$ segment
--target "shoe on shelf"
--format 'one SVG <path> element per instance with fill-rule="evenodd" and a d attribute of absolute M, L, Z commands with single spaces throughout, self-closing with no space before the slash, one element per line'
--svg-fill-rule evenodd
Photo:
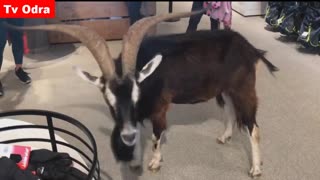
<path fill-rule="evenodd" d="M 19 80 L 24 83 L 27 84 L 31 83 L 31 79 L 28 75 L 28 73 L 27 73 L 21 68 L 19 68 L 19 69 L 15 71 L 15 73 Z"/>

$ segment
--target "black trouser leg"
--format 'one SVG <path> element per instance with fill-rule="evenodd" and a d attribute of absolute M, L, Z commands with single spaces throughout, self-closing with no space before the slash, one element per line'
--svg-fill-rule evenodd
<path fill-rule="evenodd" d="M 23 62 L 24 47 L 23 40 L 23 32 L 14 30 L 10 30 L 12 31 L 9 31 L 9 35 L 11 39 L 12 45 L 12 52 L 14 57 L 15 63 L 16 64 L 22 64 Z M 7 19 L 7 22 L 10 24 L 17 26 L 23 26 L 24 24 L 24 19 Z"/>
<path fill-rule="evenodd" d="M 197 27 L 203 15 L 204 14 L 196 14 L 198 15 L 194 15 L 190 17 L 189 22 L 187 29 L 187 32 L 194 31 L 198 30 L 197 29 Z M 193 1 L 192 8 L 191 12 L 192 11 L 194 11 L 199 10 L 203 8 L 203 5 L 204 1 Z"/>
<path fill-rule="evenodd" d="M 130 25 L 134 24 L 134 23 L 142 18 L 142 16 L 140 12 L 141 7 L 142 3 L 142 1 L 129 1 L 131 2 L 127 2 L 128 7 L 128 11 L 130 19 Z"/>
<path fill-rule="evenodd" d="M 212 18 L 210 18 L 211 27 L 211 31 L 218 30 L 219 28 L 220 22 L 219 21 Z"/>
<path fill-rule="evenodd" d="M 7 29 L 2 26 L 2 23 L 6 21 L 6 19 L 0 19 L 0 70 L 1 70 L 3 59 L 3 54 L 7 39 Z"/>

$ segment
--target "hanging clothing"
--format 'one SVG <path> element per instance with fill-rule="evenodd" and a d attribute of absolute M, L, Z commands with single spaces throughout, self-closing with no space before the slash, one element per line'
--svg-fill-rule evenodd
<path fill-rule="evenodd" d="M 206 8 L 209 6 L 213 7 L 209 10 L 208 10 L 206 14 L 211 18 L 219 21 L 223 23 L 225 27 L 229 28 L 231 27 L 232 17 L 232 5 L 231 1 L 205 1 L 204 4 L 204 8 Z"/>

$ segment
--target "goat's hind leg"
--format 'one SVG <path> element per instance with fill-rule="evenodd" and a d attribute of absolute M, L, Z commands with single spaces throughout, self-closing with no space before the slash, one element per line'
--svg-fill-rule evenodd
<path fill-rule="evenodd" d="M 232 98 L 234 103 L 237 116 L 237 123 L 242 125 L 242 127 L 247 128 L 249 136 L 251 147 L 252 162 L 252 166 L 249 172 L 250 176 L 252 177 L 256 177 L 261 175 L 262 174 L 261 167 L 262 164 L 260 150 L 260 138 L 259 129 L 256 120 L 257 104 L 257 100 L 256 93 L 254 89 L 246 89 L 246 90 L 239 92 L 236 94 L 232 94 L 231 97 Z"/>
<path fill-rule="evenodd" d="M 258 125 L 254 124 L 252 129 L 248 127 L 250 141 L 251 145 L 252 155 L 252 166 L 249 173 L 252 177 L 261 176 L 262 173 L 261 168 L 262 163 L 261 158 L 260 149 L 259 144 L 260 146 L 260 137 Z"/>
<path fill-rule="evenodd" d="M 217 96 L 217 101 L 219 105 L 219 106 L 223 107 L 226 115 L 226 120 L 224 124 L 225 124 L 225 129 L 223 134 L 217 138 L 217 142 L 220 144 L 224 144 L 229 140 L 230 140 L 232 135 L 233 129 L 236 119 L 236 117 L 234 105 L 230 96 L 225 93 L 223 93 Z"/>

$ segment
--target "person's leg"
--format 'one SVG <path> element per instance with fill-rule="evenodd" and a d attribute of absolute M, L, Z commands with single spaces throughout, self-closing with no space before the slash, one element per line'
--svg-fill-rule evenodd
<path fill-rule="evenodd" d="M 5 19 L 0 19 L 0 71 L 2 66 L 3 60 L 3 54 L 6 43 L 7 37 L 7 32 L 6 28 L 2 27 L 2 23 L 5 22 Z M 3 87 L 1 83 L 1 80 L 0 82 L 0 95 L 1 97 L 4 93 L 3 92 Z"/>
<path fill-rule="evenodd" d="M 23 32 L 14 30 L 10 30 L 9 33 L 10 39 L 11 37 L 12 47 L 12 51 L 14 58 L 16 66 L 16 68 L 18 68 L 22 66 L 23 60 Z M 8 23 L 16 26 L 23 26 L 24 24 L 24 19 L 10 19 L 9 18 Z"/>
<path fill-rule="evenodd" d="M 0 97 L 3 96 L 4 93 L 3 88 L 1 81 L 0 82 Z"/>
<path fill-rule="evenodd" d="M 1 70 L 3 59 L 3 54 L 7 39 L 7 29 L 2 26 L 2 23 L 6 21 L 5 19 L 0 19 L 0 70 Z"/>
<path fill-rule="evenodd" d="M 141 7 L 142 3 L 142 1 L 131 1 L 127 2 L 128 9 L 128 13 L 130 18 L 130 25 L 134 24 L 134 23 L 142 18 L 142 16 L 140 12 Z"/>
<path fill-rule="evenodd" d="M 219 20 L 216 20 L 212 18 L 210 18 L 211 27 L 211 31 L 218 30 L 220 25 L 220 24 Z"/>
<path fill-rule="evenodd" d="M 187 28 L 187 32 L 196 31 L 197 29 L 197 27 L 203 15 L 204 14 L 198 14 L 196 15 L 190 16 L 189 21 L 188 27 Z M 192 7 L 191 11 L 194 11 L 199 10 L 203 8 L 203 5 L 204 1 L 193 1 Z"/>
<path fill-rule="evenodd" d="M 16 74 L 19 79 L 23 82 L 27 84 L 31 82 L 31 79 L 26 72 L 23 71 L 22 67 L 24 51 L 23 36 L 23 32 L 14 30 L 10 30 L 9 33 L 12 43 L 12 50 L 16 66 L 15 71 Z M 24 24 L 24 19 L 12 19 L 8 20 L 8 24 L 9 23 L 16 26 L 23 26 Z"/>

